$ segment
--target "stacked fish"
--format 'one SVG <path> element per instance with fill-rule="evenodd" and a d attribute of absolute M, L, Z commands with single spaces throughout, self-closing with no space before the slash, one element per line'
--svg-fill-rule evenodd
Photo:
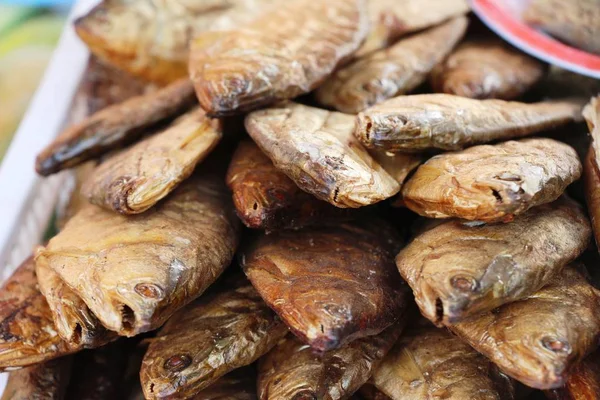
<path fill-rule="evenodd" d="M 600 234 L 600 99 L 590 97 L 600 85 L 551 70 L 476 26 L 470 28 L 465 0 L 282 0 L 172 1 L 114 0 L 103 3 L 76 22 L 76 30 L 94 54 L 74 102 L 70 126 L 38 156 L 36 170 L 43 176 L 71 168 L 76 184 L 70 200 L 58 213 L 58 233 L 21 265 L 0 291 L 0 368 L 12 371 L 4 398 L 102 399 L 327 399 L 516 399 L 545 394 L 551 398 L 600 399 L 600 300 L 600 290 L 593 285 L 599 259 L 590 237 Z M 585 187 L 569 187 L 574 199 L 587 198 L 589 215 L 565 190 L 583 174 Z M 584 165 L 573 146 L 589 151 Z M 588 144 L 582 116 L 586 118 L 593 141 Z"/>

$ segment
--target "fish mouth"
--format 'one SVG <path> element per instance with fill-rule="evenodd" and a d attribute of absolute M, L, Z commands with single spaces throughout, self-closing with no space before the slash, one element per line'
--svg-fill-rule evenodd
<path fill-rule="evenodd" d="M 426 282 L 421 285 L 421 292 L 423 295 L 423 301 L 416 300 L 424 316 L 425 316 L 438 327 L 442 327 L 447 324 L 452 324 L 460 321 L 465 318 L 464 312 L 472 302 L 472 298 L 465 294 L 451 297 L 450 299 Z"/>

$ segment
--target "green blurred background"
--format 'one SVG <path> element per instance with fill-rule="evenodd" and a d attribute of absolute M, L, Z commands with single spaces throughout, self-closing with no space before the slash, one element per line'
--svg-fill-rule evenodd
<path fill-rule="evenodd" d="M 59 37 L 66 18 L 65 7 L 53 8 L 19 4 L 0 1 L 0 161 L 4 155 L 12 137 L 42 77 Z"/>

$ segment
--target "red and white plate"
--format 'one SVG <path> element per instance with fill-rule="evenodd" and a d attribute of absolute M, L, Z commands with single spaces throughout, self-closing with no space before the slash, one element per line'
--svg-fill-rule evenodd
<path fill-rule="evenodd" d="M 514 46 L 535 57 L 568 70 L 595 78 L 600 80 L 600 56 L 569 46 L 525 24 L 522 20 L 521 15 L 529 0 L 470 0 L 472 10 L 490 29 Z"/>

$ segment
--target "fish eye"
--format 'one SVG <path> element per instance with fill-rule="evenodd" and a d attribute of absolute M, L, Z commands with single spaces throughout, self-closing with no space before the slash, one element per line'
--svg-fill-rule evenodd
<path fill-rule="evenodd" d="M 571 350 L 569 343 L 566 340 L 557 338 L 552 336 L 547 336 L 543 338 L 542 337 L 541 342 L 543 347 L 553 352 L 558 353 L 569 353 Z"/>
<path fill-rule="evenodd" d="M 161 299 L 164 295 L 162 288 L 157 285 L 150 283 L 139 283 L 134 286 L 134 291 L 143 297 L 151 299 Z"/>
<path fill-rule="evenodd" d="M 468 292 L 477 290 L 478 283 L 473 277 L 463 276 L 458 275 L 451 278 L 450 282 L 451 286 L 459 291 L 464 292 Z"/>
<path fill-rule="evenodd" d="M 189 355 L 185 354 L 178 354 L 180 355 L 175 355 L 167 359 L 163 365 L 164 369 L 172 372 L 176 372 L 180 371 L 184 369 L 190 365 L 192 361 L 192 359 Z"/>

